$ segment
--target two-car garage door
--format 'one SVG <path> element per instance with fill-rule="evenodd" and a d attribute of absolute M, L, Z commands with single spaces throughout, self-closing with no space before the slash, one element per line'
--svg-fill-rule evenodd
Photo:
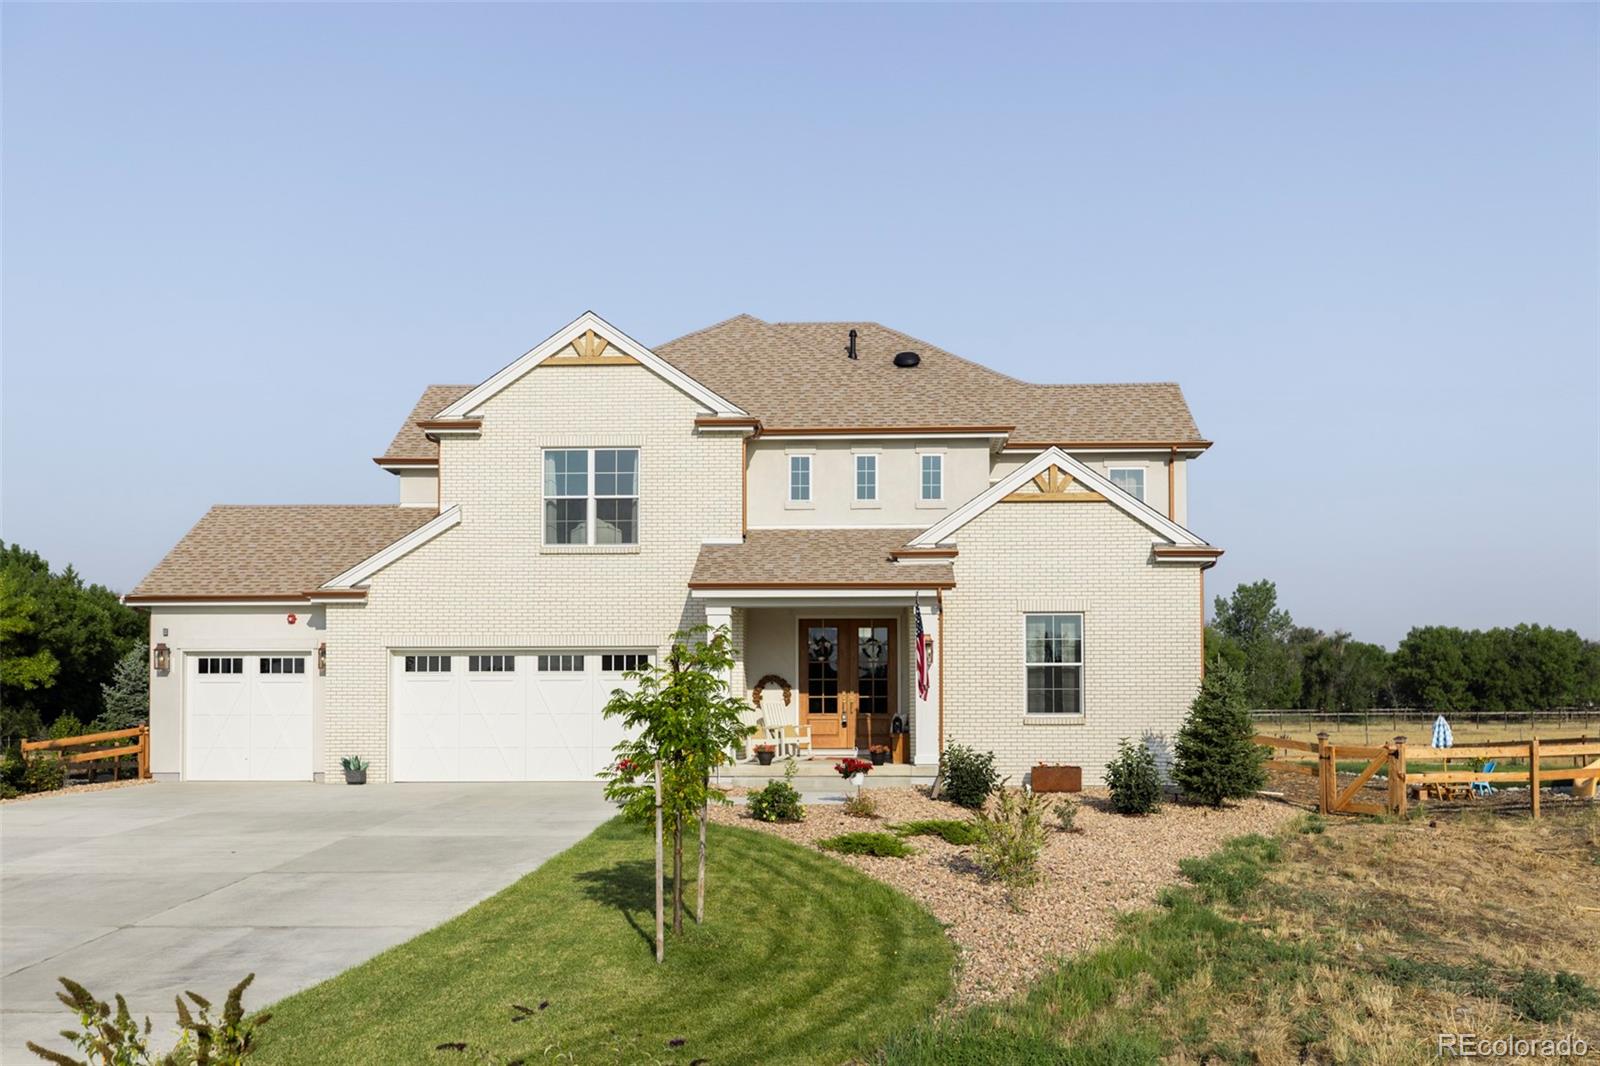
<path fill-rule="evenodd" d="M 625 735 L 618 721 L 601 713 L 613 690 L 628 686 L 621 672 L 635 668 L 645 656 L 628 652 L 536 654 L 487 651 L 479 653 L 419 653 L 394 655 L 391 667 L 391 741 L 396 781 L 588 780 L 615 759 L 612 749 Z"/>

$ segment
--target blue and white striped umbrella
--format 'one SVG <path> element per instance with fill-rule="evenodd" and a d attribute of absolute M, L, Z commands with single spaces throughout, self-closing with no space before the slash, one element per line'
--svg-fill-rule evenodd
<path fill-rule="evenodd" d="M 1432 748 L 1447 748 L 1453 746 L 1453 734 L 1449 724 L 1443 715 L 1438 715 L 1433 725 L 1432 738 Z"/>

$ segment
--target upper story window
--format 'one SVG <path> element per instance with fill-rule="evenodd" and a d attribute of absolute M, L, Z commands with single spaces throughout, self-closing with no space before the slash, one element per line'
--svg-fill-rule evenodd
<path fill-rule="evenodd" d="M 869 502 L 876 501 L 878 493 L 877 486 L 878 467 L 876 454 L 856 454 L 855 458 L 855 500 L 859 502 Z"/>
<path fill-rule="evenodd" d="M 943 499 L 943 454 L 921 454 L 920 459 L 920 487 L 919 500 L 926 502 L 939 501 Z"/>
<path fill-rule="evenodd" d="M 552 449 L 544 451 L 544 543 L 550 545 L 638 545 L 638 469 L 639 453 L 637 449 Z"/>
<path fill-rule="evenodd" d="M 788 498 L 791 503 L 809 503 L 812 499 L 812 456 L 808 454 L 793 454 L 788 457 L 789 479 Z"/>
<path fill-rule="evenodd" d="M 1025 620 L 1026 713 L 1031 714 L 1081 714 L 1083 710 L 1082 687 L 1083 659 L 1082 614 L 1026 614 Z"/>
<path fill-rule="evenodd" d="M 1118 487 L 1141 501 L 1145 500 L 1145 469 L 1141 467 L 1111 467 L 1108 471 L 1109 479 Z"/>

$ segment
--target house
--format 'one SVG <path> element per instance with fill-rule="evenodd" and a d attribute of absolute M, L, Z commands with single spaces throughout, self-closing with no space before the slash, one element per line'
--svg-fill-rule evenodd
<path fill-rule="evenodd" d="M 1171 737 L 1201 679 L 1204 572 L 1222 552 L 1187 530 L 1188 464 L 1207 448 L 1176 385 L 1028 385 L 877 323 L 769 323 L 744 314 L 650 349 L 588 312 L 479 384 L 427 388 L 376 465 L 396 480 L 394 506 L 215 506 L 126 598 L 151 616 L 151 770 L 165 779 L 338 779 L 342 755 L 369 760 L 371 781 L 587 779 L 608 762 L 620 731 L 600 710 L 627 670 L 660 653 L 671 632 L 698 623 L 729 627 L 739 656 L 730 684 L 751 699 L 751 722 L 807 725 L 818 752 L 851 752 L 884 743 L 896 759 L 929 766 L 953 742 L 991 750 L 1016 782 L 1038 761 L 1076 763 L 1095 779 L 1122 737 Z M 920 619 L 924 668 L 920 685 L 915 640 Z"/>

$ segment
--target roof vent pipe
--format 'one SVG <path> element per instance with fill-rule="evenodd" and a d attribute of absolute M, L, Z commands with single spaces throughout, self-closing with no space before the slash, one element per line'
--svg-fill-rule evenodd
<path fill-rule="evenodd" d="M 854 360 L 858 359 L 857 344 L 857 330 L 853 329 L 849 329 L 849 342 L 846 349 L 847 353 L 849 359 Z"/>

